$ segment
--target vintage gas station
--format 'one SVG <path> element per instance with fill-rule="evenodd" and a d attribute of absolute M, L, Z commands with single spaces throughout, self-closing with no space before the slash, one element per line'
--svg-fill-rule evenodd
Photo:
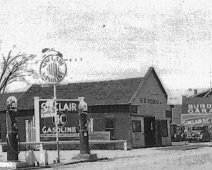
<path fill-rule="evenodd" d="M 56 144 L 57 148 L 57 156 L 54 163 L 60 163 L 60 148 L 64 143 L 71 145 L 79 144 L 79 154 L 72 159 L 95 159 L 96 155 L 90 153 L 90 148 L 99 145 L 115 149 L 127 149 L 158 146 L 166 146 L 171 145 L 170 125 L 171 119 L 171 108 L 167 103 L 167 94 L 154 68 L 150 68 L 143 77 L 130 78 L 126 79 L 75 83 L 64 84 L 60 83 L 66 74 L 66 65 L 55 51 L 50 51 L 45 54 L 40 66 L 40 74 L 45 84 L 33 84 L 27 91 L 19 93 L 14 93 L 2 94 L 0 103 L 1 107 L 0 114 L 1 140 L 6 142 L 5 125 L 6 120 L 5 111 L 7 110 L 6 101 L 8 97 L 13 96 L 17 98 L 17 109 L 15 121 L 17 121 L 18 133 L 20 144 L 33 145 L 40 145 L 42 153 L 45 146 L 50 142 Z"/>
<path fill-rule="evenodd" d="M 67 72 L 67 67 L 65 62 L 62 57 L 58 55 L 57 51 L 52 50 L 44 54 L 43 60 L 40 65 L 40 74 L 42 79 L 48 84 L 54 85 L 53 86 L 54 91 L 51 91 L 54 95 L 53 99 L 39 99 L 39 97 L 34 97 L 34 107 L 35 105 L 34 114 L 35 142 L 40 143 L 41 145 L 41 150 L 43 151 L 41 142 L 48 140 L 56 140 L 57 146 L 57 154 L 56 163 L 60 163 L 60 157 L 59 138 L 64 137 L 66 138 L 75 136 L 80 138 L 80 153 L 73 159 L 95 159 L 97 158 L 96 154 L 91 154 L 90 152 L 88 136 L 87 117 L 87 104 L 84 100 L 84 97 L 79 97 L 75 100 L 57 100 L 56 93 L 56 85 L 61 82 L 64 78 Z M 7 167 L 14 166 L 14 168 L 31 166 L 31 165 L 27 160 L 33 161 L 32 159 L 36 160 L 36 158 L 33 158 L 34 154 L 28 155 L 28 159 L 26 159 L 26 162 L 22 162 L 18 161 L 19 147 L 19 137 L 18 133 L 19 129 L 16 118 L 17 118 L 17 99 L 14 95 L 7 98 L 6 105 L 7 105 L 6 112 L 6 130 L 7 152 L 7 162 L 0 162 L 0 167 Z M 66 112 L 76 113 L 78 119 L 79 120 L 75 122 L 75 126 L 71 127 L 70 122 L 66 120 L 70 118 Z M 78 134 L 76 129 L 77 125 L 79 127 Z M 47 159 L 46 151 L 43 156 Z M 44 161 L 44 164 L 48 164 L 48 161 Z M 36 165 L 34 164 L 32 166 Z"/>

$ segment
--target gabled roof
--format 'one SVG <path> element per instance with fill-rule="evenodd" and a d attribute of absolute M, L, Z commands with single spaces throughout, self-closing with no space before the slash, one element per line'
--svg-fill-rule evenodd
<path fill-rule="evenodd" d="M 123 104 L 127 104 L 134 93 L 138 86 L 143 80 L 144 79 L 140 77 L 138 78 L 133 78 L 116 80 L 104 81 L 94 82 L 74 83 L 56 86 L 57 95 L 57 99 L 76 99 L 79 97 L 85 97 L 85 101 L 90 105 L 104 105 Z M 48 99 L 53 98 L 53 87 L 51 86 L 47 87 L 43 87 L 40 85 L 32 85 L 28 90 L 19 100 L 19 108 L 22 109 L 33 109 L 34 104 L 33 101 L 33 97 L 39 97 L 43 99 Z"/>
<path fill-rule="evenodd" d="M 153 73 L 159 83 L 160 86 L 165 95 L 167 95 L 165 90 L 162 85 L 153 67 L 151 67 L 146 74 L 145 77 L 141 77 L 124 79 L 104 81 L 88 82 L 74 83 L 59 85 L 56 87 L 57 91 L 57 99 L 76 99 L 79 97 L 85 97 L 85 101 L 87 102 L 89 106 L 94 105 L 107 105 L 124 104 L 128 104 L 132 102 L 142 88 L 145 82 L 148 78 L 151 72 Z M 49 99 L 53 98 L 53 86 L 42 87 L 42 85 L 34 84 L 25 92 L 21 94 L 18 98 L 18 109 L 23 110 L 34 109 L 34 97 L 39 97 L 42 99 Z M 6 104 L 0 102 L 0 107 Z M 0 108 L 2 111 L 7 106 Z"/>
<path fill-rule="evenodd" d="M 146 74 L 142 82 L 140 83 L 135 92 L 131 98 L 129 102 L 130 103 L 132 103 L 135 99 L 139 92 L 143 87 L 145 82 L 146 82 L 152 72 L 158 82 L 160 87 L 164 94 L 167 99 L 167 94 L 158 76 L 153 67 L 150 67 L 150 68 Z"/>

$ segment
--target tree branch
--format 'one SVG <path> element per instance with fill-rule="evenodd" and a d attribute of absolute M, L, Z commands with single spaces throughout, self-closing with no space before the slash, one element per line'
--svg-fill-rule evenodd
<path fill-rule="evenodd" d="M 14 57 L 11 55 L 12 51 L 9 51 L 9 52 L 6 58 L 3 54 L 3 60 L 1 69 L 0 82 L 0 93 L 4 93 L 6 88 L 9 84 L 13 83 L 16 81 L 22 81 L 27 82 L 25 77 L 32 75 L 34 72 L 31 68 L 29 69 L 27 68 L 27 64 L 29 64 L 31 60 L 35 58 L 36 56 L 32 54 L 28 55 L 25 53 L 20 53 L 14 56 Z"/>

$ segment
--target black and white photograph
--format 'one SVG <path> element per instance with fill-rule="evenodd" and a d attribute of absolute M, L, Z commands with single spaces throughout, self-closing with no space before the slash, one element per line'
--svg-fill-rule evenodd
<path fill-rule="evenodd" d="M 201 170 L 212 170 L 212 1 L 208 0 L 17 0 L 0 0 L 0 170 L 11 170 L 15 169 L 24 170 L 36 169 L 69 170 Z"/>

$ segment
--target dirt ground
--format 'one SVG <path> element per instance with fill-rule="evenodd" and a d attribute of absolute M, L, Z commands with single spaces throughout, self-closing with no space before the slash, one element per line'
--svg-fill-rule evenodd
<path fill-rule="evenodd" d="M 91 170 L 89 169 L 96 170 L 141 170 L 139 169 L 146 170 L 154 169 L 157 170 L 197 170 L 202 169 L 207 170 L 212 169 L 212 143 L 208 143 L 198 144 L 200 143 L 188 144 L 180 143 L 172 146 L 166 147 L 143 148 L 139 149 L 135 149 L 126 151 L 122 150 L 94 150 L 91 152 L 97 154 L 98 158 L 102 158 L 107 157 L 108 159 L 103 161 L 80 163 L 76 164 L 72 164 L 64 166 L 57 166 L 50 169 L 63 169 Z M 74 160 L 71 158 L 80 152 L 77 150 L 70 151 L 60 151 L 61 163 L 70 163 Z M 57 156 L 57 151 L 47 151 L 48 155 L 48 161 L 51 165 Z M 19 155 L 19 159 L 24 161 L 26 156 L 29 152 L 21 152 Z M 38 151 L 34 152 L 34 153 L 39 162 L 40 160 L 40 153 Z M 6 153 L 2 153 L 0 157 L 1 161 L 6 158 Z"/>

